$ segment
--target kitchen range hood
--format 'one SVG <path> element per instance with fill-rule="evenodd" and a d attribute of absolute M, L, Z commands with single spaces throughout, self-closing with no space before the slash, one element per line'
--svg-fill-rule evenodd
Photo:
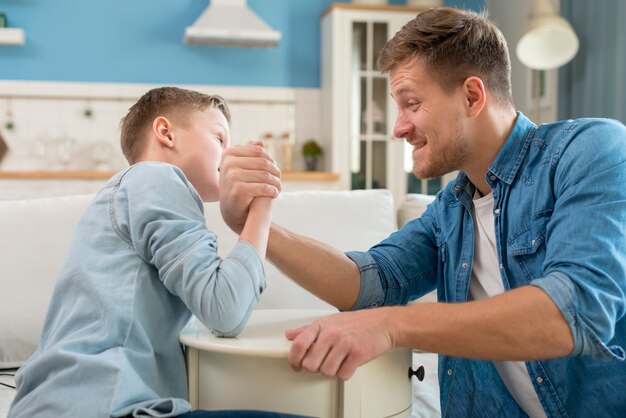
<path fill-rule="evenodd" d="M 190 44 L 259 47 L 277 46 L 281 36 L 280 32 L 274 30 L 269 26 L 248 7 L 245 0 L 211 0 L 209 5 L 195 22 L 185 30 L 185 43 Z"/>

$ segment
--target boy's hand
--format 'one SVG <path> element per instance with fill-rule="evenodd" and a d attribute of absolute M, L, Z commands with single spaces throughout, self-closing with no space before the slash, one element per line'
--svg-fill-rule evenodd
<path fill-rule="evenodd" d="M 280 171 L 270 154 L 263 147 L 263 143 L 259 141 L 251 141 L 246 144 L 234 146 L 226 149 L 223 153 L 220 168 L 220 208 L 222 216 L 229 227 L 236 233 L 240 233 L 246 221 L 250 204 L 255 197 L 277 197 L 281 189 Z"/>

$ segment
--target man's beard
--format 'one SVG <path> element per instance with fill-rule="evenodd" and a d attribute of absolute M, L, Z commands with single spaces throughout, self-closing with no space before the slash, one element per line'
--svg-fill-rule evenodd
<path fill-rule="evenodd" d="M 461 127 L 457 127 L 453 135 L 454 139 L 445 144 L 445 151 L 436 152 L 431 147 L 430 163 L 426 165 L 421 165 L 418 169 L 418 165 L 414 159 L 413 175 L 418 178 L 425 180 L 436 178 L 460 169 L 467 160 L 469 153 L 469 148 L 463 136 Z"/>

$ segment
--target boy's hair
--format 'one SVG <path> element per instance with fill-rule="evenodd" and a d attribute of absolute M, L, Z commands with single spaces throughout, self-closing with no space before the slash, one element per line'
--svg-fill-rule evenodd
<path fill-rule="evenodd" d="M 120 122 L 121 132 L 121 146 L 123 154 L 131 165 L 135 163 L 143 151 L 147 136 L 146 134 L 156 118 L 160 116 L 164 116 L 184 124 L 191 112 L 202 111 L 212 108 L 220 110 L 230 125 L 230 112 L 226 102 L 223 98 L 217 95 L 208 95 L 193 91 L 174 87 L 162 87 L 153 89 L 144 94 L 129 110 L 127 114 Z"/>
<path fill-rule="evenodd" d="M 431 9 L 420 13 L 412 20 L 406 24 L 387 43 L 380 53 L 377 64 L 381 73 L 387 73 L 417 57 L 419 57 L 444 91 L 452 91 L 469 76 L 478 76 L 499 102 L 507 104 L 513 104 L 510 78 L 511 66 L 506 40 L 501 32 L 486 15 L 466 10 L 444 7 Z"/>

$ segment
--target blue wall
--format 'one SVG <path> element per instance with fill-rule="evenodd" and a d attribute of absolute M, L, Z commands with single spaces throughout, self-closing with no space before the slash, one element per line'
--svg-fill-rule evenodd
<path fill-rule="evenodd" d="M 23 28 L 26 33 L 26 46 L 0 46 L 0 79 L 25 80 L 175 84 L 245 85 L 291 87 L 320 87 L 320 50 L 319 17 L 333 0 L 249 0 L 248 5 L 273 28 L 282 32 L 281 42 L 277 48 L 254 48 L 189 46 L 182 44 L 185 27 L 192 24 L 208 5 L 208 0 L 0 0 L 0 11 L 7 15 L 9 26 Z M 443 4 L 480 10 L 484 7 L 484 0 L 446 0 Z M 390 0 L 388 4 L 405 4 L 405 0 Z"/>

